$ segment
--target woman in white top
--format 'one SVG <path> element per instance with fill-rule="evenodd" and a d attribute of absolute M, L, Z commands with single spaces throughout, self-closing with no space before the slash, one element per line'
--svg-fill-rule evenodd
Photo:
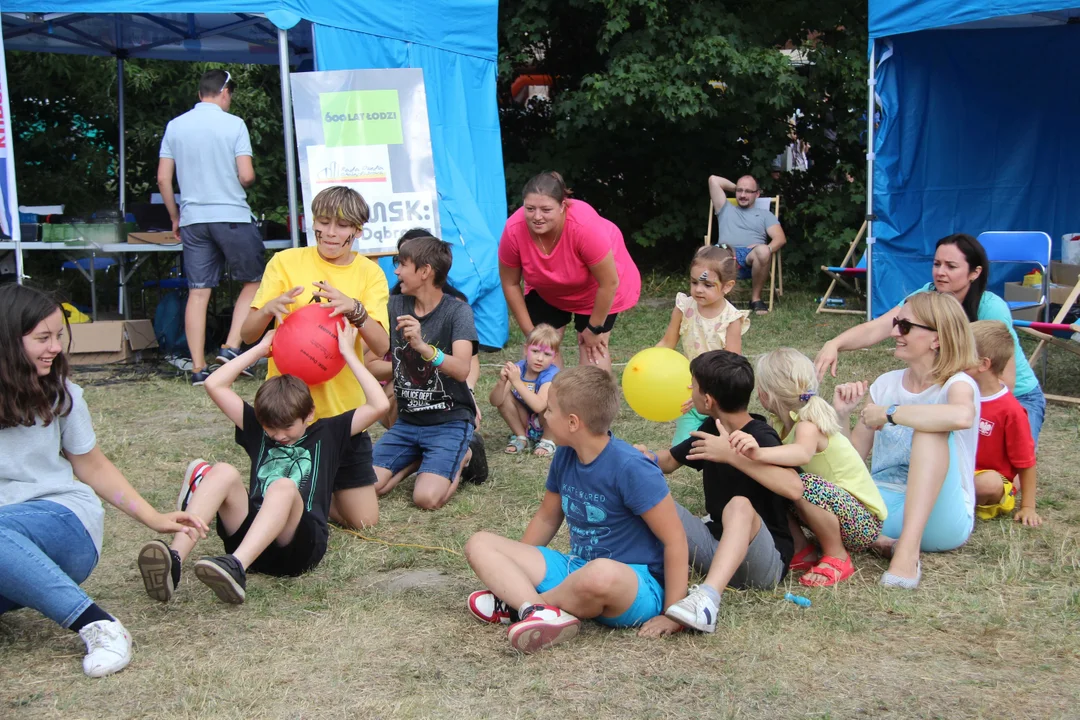
<path fill-rule="evenodd" d="M 144 500 L 99 448 L 82 390 L 68 379 L 69 369 L 63 351 L 66 322 L 60 305 L 44 293 L 15 284 L 0 288 L 0 526 L 0 614 L 23 607 L 34 609 L 81 636 L 87 647 L 82 669 L 93 678 L 122 670 L 131 659 L 131 637 L 119 621 L 96 604 L 79 586 L 97 564 L 101 549 L 104 513 L 99 496 L 160 534 L 183 532 L 205 537 L 206 526 L 200 519 L 185 512 L 159 513 Z"/>
<path fill-rule="evenodd" d="M 917 586 L 921 577 L 920 551 L 938 552 L 955 549 L 968 541 L 974 522 L 974 462 L 978 435 L 979 391 L 973 380 L 963 371 L 977 364 L 973 339 L 964 310 L 954 297 L 944 294 L 922 293 L 911 296 L 893 319 L 892 336 L 896 343 L 895 357 L 904 361 L 908 368 L 883 374 L 869 388 L 870 398 L 851 434 L 851 442 L 864 458 L 873 449 L 871 473 L 888 507 L 888 517 L 876 547 L 892 558 L 888 572 L 881 577 L 882 585 L 912 589 Z M 833 405 L 842 418 L 848 418 L 868 390 L 865 381 L 837 386 Z"/>

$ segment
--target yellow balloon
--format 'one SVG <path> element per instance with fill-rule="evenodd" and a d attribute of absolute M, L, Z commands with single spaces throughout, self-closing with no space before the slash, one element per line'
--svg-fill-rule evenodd
<path fill-rule="evenodd" d="M 639 352 L 630 360 L 623 373 L 622 386 L 627 402 L 634 411 L 645 419 L 657 422 L 667 422 L 675 419 L 682 414 L 681 406 L 691 397 L 691 376 L 688 359 L 677 351 L 668 348 L 654 347 Z"/>

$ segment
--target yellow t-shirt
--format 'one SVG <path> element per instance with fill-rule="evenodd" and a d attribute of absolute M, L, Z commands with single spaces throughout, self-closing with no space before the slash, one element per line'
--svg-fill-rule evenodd
<path fill-rule="evenodd" d="M 364 256 L 356 255 L 351 263 L 345 266 L 334 265 L 321 258 L 315 245 L 281 251 L 273 256 L 267 265 L 259 288 L 251 304 L 252 309 L 260 309 L 269 301 L 298 286 L 304 287 L 291 309 L 298 309 L 310 302 L 316 289 L 312 284 L 316 281 L 324 281 L 348 296 L 360 301 L 368 311 L 371 320 L 377 321 L 385 329 L 389 329 L 387 306 L 389 291 L 385 274 L 377 264 Z M 310 388 L 315 404 L 315 419 L 331 417 L 359 407 L 365 403 L 365 396 L 355 376 L 346 366 L 331 380 Z M 267 378 L 281 374 L 270 357 Z M 362 339 L 357 338 L 357 351 L 362 360 Z"/>
<path fill-rule="evenodd" d="M 817 475 L 848 492 L 859 501 L 872 513 L 880 519 L 885 520 L 887 516 L 887 507 L 864 462 L 847 437 L 839 432 L 828 438 L 828 445 L 825 450 L 815 454 L 810 461 L 802 466 L 803 472 Z M 795 439 L 794 429 L 781 439 L 784 444 L 791 444 Z M 783 435 L 783 426 L 777 418 L 773 418 L 773 425 L 779 434 Z"/>

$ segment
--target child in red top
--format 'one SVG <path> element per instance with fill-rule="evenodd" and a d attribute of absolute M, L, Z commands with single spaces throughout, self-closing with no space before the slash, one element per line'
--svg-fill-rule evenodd
<path fill-rule="evenodd" d="M 1042 521 L 1035 509 L 1036 477 L 1035 449 L 1026 412 L 1000 378 L 1013 353 L 1013 343 L 1007 327 L 1001 321 L 985 320 L 971 324 L 980 364 L 967 372 L 977 382 L 982 398 L 976 461 L 976 515 L 982 519 L 990 519 L 1014 509 L 1016 488 L 1022 490 L 1021 507 L 1014 517 L 1016 521 L 1031 526 L 1039 526 Z"/>

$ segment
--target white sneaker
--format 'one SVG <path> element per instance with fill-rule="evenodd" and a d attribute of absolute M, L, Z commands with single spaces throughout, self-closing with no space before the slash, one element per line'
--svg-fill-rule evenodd
<path fill-rule="evenodd" d="M 98 678 L 120 671 L 128 665 L 132 656 L 131 649 L 132 643 L 131 636 L 118 620 L 101 620 L 86 625 L 78 633 L 87 646 L 87 654 L 83 660 L 84 673 L 88 676 Z"/>
<path fill-rule="evenodd" d="M 213 466 L 200 457 L 190 462 L 185 472 L 183 481 L 179 492 L 176 506 L 178 511 L 185 511 L 190 501 L 192 496 L 205 475 Z"/>
<path fill-rule="evenodd" d="M 715 631 L 718 606 L 700 590 L 700 586 L 696 585 L 691 588 L 687 597 L 670 606 L 665 612 L 665 616 L 685 626 L 702 632 L 711 633 Z"/>

